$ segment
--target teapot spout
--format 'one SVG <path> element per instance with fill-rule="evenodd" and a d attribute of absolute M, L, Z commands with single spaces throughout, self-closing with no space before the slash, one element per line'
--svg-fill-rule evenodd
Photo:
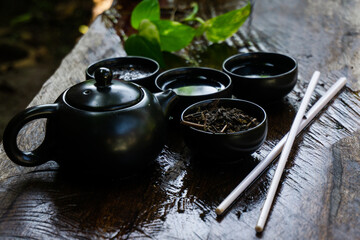
<path fill-rule="evenodd" d="M 168 116 L 169 112 L 169 111 L 177 100 L 178 100 L 178 96 L 174 91 L 170 90 L 166 90 L 166 91 L 153 94 L 155 95 L 155 96 L 158 100 L 162 108 L 163 112 L 165 116 Z"/>

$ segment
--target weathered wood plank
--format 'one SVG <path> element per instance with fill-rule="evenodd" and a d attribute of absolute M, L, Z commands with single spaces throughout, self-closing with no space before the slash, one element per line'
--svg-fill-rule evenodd
<path fill-rule="evenodd" d="M 339 141 L 332 146 L 332 168 L 329 169 L 328 176 L 327 187 L 325 190 L 325 194 L 324 205 L 322 209 L 322 218 L 321 239 L 351 239 L 351 236 L 360 236 L 360 229 L 357 227 L 360 223 L 360 214 L 359 210 L 360 204 L 359 200 L 360 192 L 358 185 L 360 178 L 359 171 L 360 173 L 360 133 L 356 132 L 352 136 L 344 138 Z"/>
<path fill-rule="evenodd" d="M 294 90 L 282 101 L 265 106 L 269 116 L 269 136 L 260 150 L 242 161 L 223 164 L 202 162 L 193 158 L 181 138 L 181 132 L 175 125 L 171 130 L 167 145 L 146 174 L 136 179 L 105 180 L 73 178 L 57 171 L 57 164 L 50 162 L 36 168 L 25 168 L 16 166 L 9 161 L 4 152 L 0 149 L 0 236 L 4 238 L 27 238 L 106 239 L 110 238 L 121 239 L 145 238 L 168 239 L 355 239 L 359 233 L 356 227 L 360 215 L 359 196 L 359 187 L 357 183 L 359 138 L 358 130 L 360 125 L 359 70 L 360 57 L 357 53 L 360 42 L 358 29 L 359 25 L 356 14 L 360 9 L 360 4 L 355 1 L 256 1 L 251 23 L 247 23 L 238 33 L 224 44 L 211 47 L 233 55 L 233 47 L 239 52 L 258 51 L 271 51 L 287 53 L 299 61 L 299 81 Z M 254 228 L 275 168 L 274 165 L 248 189 L 224 216 L 218 218 L 213 210 L 272 148 L 289 129 L 310 78 L 314 70 L 320 70 L 322 74 L 315 96 L 311 99 L 313 104 L 340 76 L 345 76 L 350 80 L 347 86 L 297 139 L 284 174 L 265 230 L 262 235 L 256 235 Z M 92 25 L 89 31 L 66 58 L 52 77 L 48 80 L 30 105 L 53 102 L 60 93 L 70 86 L 85 79 L 84 72 L 87 65 L 102 58 L 125 55 L 114 29 L 106 27 L 99 17 Z M 204 19 L 235 8 L 244 2 L 229 1 L 198 1 Z M 30 126 L 21 135 L 21 146 L 32 147 L 41 141 L 42 131 L 38 126 Z M 161 2 L 167 6 L 186 6 L 189 1 Z M 199 58 L 211 58 L 205 47 L 200 46 Z M 203 65 L 214 65 L 214 62 L 204 61 Z M 126 13 L 120 11 L 122 18 L 126 18 Z M 209 44 L 200 40 L 198 44 Z"/>

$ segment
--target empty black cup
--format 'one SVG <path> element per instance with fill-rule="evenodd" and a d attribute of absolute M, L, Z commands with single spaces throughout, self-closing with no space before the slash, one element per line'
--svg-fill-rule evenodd
<path fill-rule="evenodd" d="M 280 99 L 287 95 L 294 87 L 297 81 L 297 77 L 298 65 L 295 59 L 286 55 L 277 53 L 261 52 L 255 52 L 251 53 L 239 54 L 230 57 L 223 62 L 223 71 L 229 75 L 233 82 L 233 93 L 237 98 L 260 102 L 270 101 Z"/>

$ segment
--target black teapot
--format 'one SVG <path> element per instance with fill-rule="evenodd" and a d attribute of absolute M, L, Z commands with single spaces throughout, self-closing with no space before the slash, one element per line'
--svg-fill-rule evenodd
<path fill-rule="evenodd" d="M 46 104 L 28 108 L 16 115 L 8 124 L 4 132 L 3 139 L 4 149 L 8 156 L 14 163 L 24 166 L 34 166 L 42 164 L 50 160 L 55 160 L 62 167 L 69 169 L 81 169 L 85 171 L 113 171 L 121 173 L 131 172 L 145 167 L 149 161 L 155 158 L 161 152 L 166 134 L 166 115 L 169 107 L 177 97 L 173 91 L 169 91 L 153 94 L 146 89 L 134 83 L 116 80 L 112 81 L 112 72 L 106 68 L 99 68 L 94 75 L 95 79 L 86 80 L 64 91 L 53 104 Z M 19 149 L 17 145 L 17 134 L 25 124 L 32 120 L 41 118 L 47 118 L 45 138 L 39 147 L 33 151 L 25 152 Z"/>

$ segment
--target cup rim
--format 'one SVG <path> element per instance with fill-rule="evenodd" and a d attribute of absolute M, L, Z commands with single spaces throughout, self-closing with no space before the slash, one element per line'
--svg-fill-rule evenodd
<path fill-rule="evenodd" d="M 146 61 L 150 63 L 150 64 L 154 64 L 154 71 L 151 71 L 150 75 L 132 80 L 130 81 L 136 81 L 150 77 L 154 76 L 158 73 L 160 69 L 160 65 L 154 60 L 153 59 L 141 56 L 121 56 L 123 57 L 104 58 L 95 62 L 94 62 L 89 65 L 88 66 L 85 71 L 86 79 L 90 79 L 94 78 L 93 74 L 96 69 L 95 67 L 102 64 L 105 65 L 116 65 L 116 63 L 122 60 L 137 60 Z M 106 67 L 108 66 L 103 66 Z"/>
<path fill-rule="evenodd" d="M 263 79 L 263 80 L 276 78 L 280 77 L 285 76 L 294 72 L 298 67 L 298 63 L 295 58 L 292 57 L 286 54 L 274 52 L 251 52 L 247 53 L 242 53 L 236 54 L 225 59 L 222 65 L 222 70 L 231 76 L 234 76 L 243 78 L 252 79 Z M 228 64 L 237 60 L 241 57 L 251 56 L 253 55 L 273 56 L 282 57 L 290 61 L 294 64 L 294 67 L 287 71 L 280 74 L 273 75 L 266 77 L 267 76 L 261 78 L 257 77 L 253 77 L 244 75 L 236 74 L 230 71 L 227 66 Z"/>
<path fill-rule="evenodd" d="M 181 67 L 177 68 L 169 69 L 161 73 L 156 77 L 155 81 L 155 85 L 157 89 L 157 90 L 162 91 L 167 90 L 162 88 L 163 85 L 159 85 L 159 81 L 167 75 L 173 72 L 184 72 L 195 71 L 202 72 L 200 71 L 215 72 L 224 76 L 227 81 L 227 83 L 225 86 L 225 88 L 220 90 L 220 91 L 213 93 L 204 94 L 200 95 L 180 95 L 178 94 L 179 97 L 186 98 L 191 98 L 195 97 L 204 96 L 204 97 L 212 95 L 226 91 L 232 86 L 232 80 L 230 76 L 226 73 L 217 69 L 206 67 Z M 167 80 L 163 81 L 167 83 Z M 216 80 L 219 82 L 221 81 Z"/>

